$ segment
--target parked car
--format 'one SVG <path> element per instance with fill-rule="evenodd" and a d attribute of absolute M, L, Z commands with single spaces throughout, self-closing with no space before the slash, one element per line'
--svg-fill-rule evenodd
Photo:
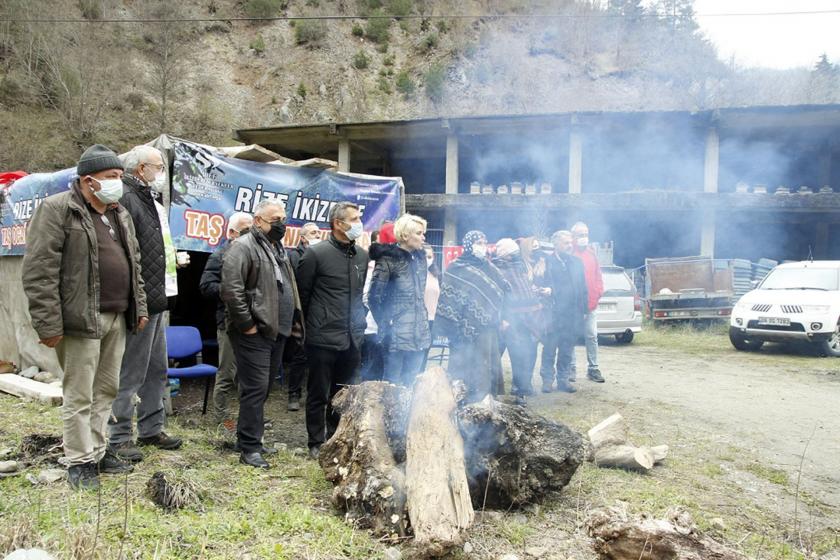
<path fill-rule="evenodd" d="M 613 266 L 603 266 L 601 269 L 603 277 L 605 290 L 596 310 L 598 336 L 604 336 L 613 335 L 618 342 L 629 343 L 633 340 L 635 333 L 641 332 L 642 324 L 641 301 L 633 283 L 622 268 Z"/>
<path fill-rule="evenodd" d="M 735 305 L 730 322 L 730 341 L 737 350 L 751 351 L 759 350 L 765 341 L 806 341 L 815 345 L 822 355 L 840 357 L 840 261 L 805 261 L 778 265 L 764 279 L 757 288 L 744 295 Z"/>

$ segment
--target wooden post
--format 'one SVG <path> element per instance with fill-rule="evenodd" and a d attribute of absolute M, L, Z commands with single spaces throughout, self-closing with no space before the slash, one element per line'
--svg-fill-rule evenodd
<path fill-rule="evenodd" d="M 338 171 L 343 172 L 350 172 L 350 142 L 348 138 L 342 138 L 339 139 L 338 146 Z"/>
<path fill-rule="evenodd" d="M 570 130 L 569 143 L 569 177 L 568 192 L 576 194 L 582 193 L 582 140 L 580 131 L 577 125 L 577 120 L 573 118 Z"/>
<path fill-rule="evenodd" d="M 446 137 L 446 157 L 445 180 L 445 194 L 458 194 L 459 190 L 459 147 L 458 138 L 451 130 Z M 457 221 L 457 215 L 454 209 L 448 208 L 445 211 L 444 222 L 444 244 L 455 244 L 458 242 Z"/>

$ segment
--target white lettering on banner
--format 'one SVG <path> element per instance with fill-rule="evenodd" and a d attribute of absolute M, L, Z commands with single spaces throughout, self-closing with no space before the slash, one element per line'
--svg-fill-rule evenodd
<path fill-rule="evenodd" d="M 35 196 L 34 198 L 15 201 L 13 205 L 13 213 L 16 221 L 21 221 L 30 220 L 34 212 L 46 197 L 41 197 Z"/>
<path fill-rule="evenodd" d="M 234 210 L 253 213 L 253 208 L 263 199 L 275 200 L 287 205 L 289 195 L 286 193 L 278 193 L 270 191 L 264 191 L 262 183 L 257 183 L 254 189 L 243 186 L 238 187 L 237 193 L 234 205 Z"/>

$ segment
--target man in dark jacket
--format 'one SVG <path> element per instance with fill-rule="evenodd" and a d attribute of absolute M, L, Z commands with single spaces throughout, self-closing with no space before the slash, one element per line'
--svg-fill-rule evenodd
<path fill-rule="evenodd" d="M 368 265 L 368 253 L 354 243 L 364 233 L 358 205 L 343 201 L 333 206 L 330 212 L 331 235 L 329 240 L 309 248 L 301 259 L 297 272 L 297 277 L 307 330 L 310 334 L 306 339 L 309 376 L 307 387 L 306 418 L 310 456 L 316 459 L 321 446 L 332 434 L 337 426 L 338 418 L 330 403 L 340 386 L 351 380 L 360 362 L 360 351 L 366 325 L 366 312 L 363 301 L 363 291 Z"/>
<path fill-rule="evenodd" d="M 86 149 L 77 166 L 78 178 L 70 190 L 48 197 L 38 207 L 30 223 L 22 278 L 33 326 L 43 345 L 56 349 L 64 375 L 62 382 L 63 402 L 62 409 L 64 453 L 69 465 L 68 480 L 73 488 L 95 489 L 99 487 L 98 473 L 129 472 L 133 467 L 122 462 L 107 449 L 106 423 L 117 391 L 120 365 L 125 348 L 126 330 L 142 331 L 148 320 L 139 249 L 132 221 L 128 213 L 118 202 L 122 192 L 122 165 L 115 153 L 100 144 Z"/>
<path fill-rule="evenodd" d="M 283 203 L 267 198 L 256 205 L 253 225 L 249 232 L 232 243 L 225 254 L 222 266 L 221 297 L 226 307 L 226 324 L 236 357 L 240 402 L 237 429 L 238 447 L 241 451 L 240 462 L 259 468 L 269 468 L 262 454 L 272 451 L 264 447 L 262 441 L 264 430 L 264 405 L 268 395 L 272 377 L 280 368 L 285 343 L 290 336 L 303 337 L 302 317 L 299 294 L 291 266 L 282 244 L 285 233 L 286 212 Z"/>
<path fill-rule="evenodd" d="M 555 378 L 557 382 L 557 390 L 572 393 L 577 391 L 569 381 L 575 342 L 582 332 L 584 315 L 587 310 L 587 293 L 583 265 L 579 259 L 571 255 L 572 245 L 572 234 L 567 231 L 557 231 L 552 237 L 555 253 L 545 257 L 544 264 L 539 266 L 537 282 L 542 288 L 542 294 L 548 298 L 548 323 L 545 334 L 540 373 L 543 380 L 542 391 L 547 393 L 552 391 Z"/>
<path fill-rule="evenodd" d="M 252 216 L 244 212 L 236 212 L 228 218 L 227 242 L 223 243 L 208 259 L 200 279 L 199 288 L 204 297 L 215 302 L 217 306 L 216 316 L 219 365 L 214 384 L 213 399 L 213 419 L 216 424 L 224 424 L 225 428 L 232 430 L 232 424 L 228 424 L 229 418 L 228 402 L 237 385 L 236 378 L 236 365 L 233 349 L 225 328 L 225 307 L 220 297 L 221 278 L 223 257 L 231 242 L 239 237 L 242 233 L 247 233 L 253 222 Z"/>
<path fill-rule="evenodd" d="M 422 367 L 426 352 L 431 344 L 431 336 L 424 297 L 427 273 L 426 257 L 423 245 L 425 241 L 426 220 L 411 214 L 403 214 L 393 226 L 397 244 L 376 245 L 382 251 L 377 257 L 368 295 L 368 301 L 378 327 L 379 336 L 387 341 L 385 360 L 385 379 L 393 383 L 410 386 Z"/>
<path fill-rule="evenodd" d="M 305 348 L 301 345 L 292 341 L 287 346 L 286 353 L 289 357 L 287 366 L 284 370 L 288 372 L 288 398 L 287 411 L 299 411 L 303 384 L 306 377 L 307 362 Z M 287 250 L 293 270 L 297 269 L 300 259 L 308 248 L 321 242 L 321 231 L 316 223 L 310 222 L 303 225 L 300 230 L 300 240 L 297 246 Z"/>
<path fill-rule="evenodd" d="M 156 148 L 144 145 L 135 147 L 123 157 L 126 172 L 123 177 L 124 193 L 121 202 L 131 216 L 137 233 L 149 313 L 149 326 L 141 332 L 128 335 L 120 373 L 119 390 L 112 406 L 112 414 L 109 423 L 109 443 L 117 455 L 127 461 L 135 462 L 143 460 L 143 454 L 132 441 L 132 421 L 135 411 L 135 396 L 140 399 L 136 406 L 138 443 L 169 450 L 180 448 L 182 442 L 180 438 L 168 436 L 163 430 L 165 421 L 164 392 L 167 387 L 167 370 L 168 364 L 165 335 L 166 310 L 168 305 L 165 285 L 166 257 L 160 216 L 155 206 L 152 190 L 158 190 L 166 182 L 162 153 Z"/>

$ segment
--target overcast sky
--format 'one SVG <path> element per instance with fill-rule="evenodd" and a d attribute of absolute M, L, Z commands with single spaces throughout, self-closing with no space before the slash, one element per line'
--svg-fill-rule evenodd
<path fill-rule="evenodd" d="M 694 0 L 695 11 L 698 15 L 697 20 L 704 34 L 717 46 L 720 57 L 727 61 L 734 55 L 736 64 L 740 66 L 759 66 L 784 69 L 800 66 L 812 67 L 821 53 L 826 52 L 833 63 L 840 63 L 840 13 L 811 15 L 788 15 L 733 17 L 702 17 L 702 14 L 733 13 L 751 13 L 840 10 L 840 0 Z"/>

